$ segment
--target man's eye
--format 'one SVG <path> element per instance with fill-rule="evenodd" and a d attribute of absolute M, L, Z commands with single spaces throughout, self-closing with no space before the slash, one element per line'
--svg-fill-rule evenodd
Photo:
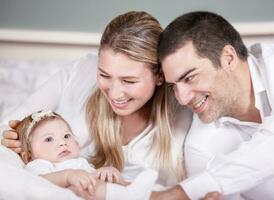
<path fill-rule="evenodd" d="M 73 137 L 72 136 L 70 133 L 69 134 L 65 134 L 64 137 L 66 139 Z"/>
<path fill-rule="evenodd" d="M 194 76 L 194 75 L 190 76 L 189 76 L 185 78 L 185 82 L 189 82 L 189 81 L 193 80 Z"/>
<path fill-rule="evenodd" d="M 54 141 L 53 137 L 47 137 L 47 139 L 46 137 L 44 141 L 46 142 L 50 142 Z"/>

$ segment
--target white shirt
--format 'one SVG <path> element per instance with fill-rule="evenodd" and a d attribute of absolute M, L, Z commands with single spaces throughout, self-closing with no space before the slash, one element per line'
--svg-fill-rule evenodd
<path fill-rule="evenodd" d="M 26 164 L 24 168 L 32 173 L 37 175 L 41 175 L 45 174 L 59 171 L 67 169 L 81 169 L 91 173 L 95 171 L 94 167 L 88 163 L 86 159 L 82 158 L 77 158 L 73 159 L 69 159 L 61 162 L 55 163 L 50 162 L 50 161 L 42 159 L 37 159 L 30 162 Z"/>
<path fill-rule="evenodd" d="M 88 55 L 66 67 L 52 77 L 32 95 L 18 108 L 10 115 L 5 117 L 5 119 L 0 129 L 1 133 L 3 129 L 7 128 L 6 124 L 12 119 L 21 119 L 33 112 L 43 109 L 50 109 L 55 111 L 61 115 L 70 125 L 78 141 L 81 148 L 81 155 L 87 158 L 89 156 L 93 154 L 96 147 L 92 139 L 89 134 L 85 119 L 85 105 L 87 98 L 92 94 L 96 82 L 97 56 L 92 55 Z M 153 168 L 155 164 L 155 156 L 146 154 L 150 147 L 150 142 L 157 128 L 150 125 L 135 138 L 123 147 L 125 162 L 125 167 L 122 174 L 125 179 L 130 181 L 134 179 L 135 175 L 143 169 L 148 167 Z M 182 145 L 185 134 L 189 128 L 192 116 L 191 112 L 183 107 L 178 110 L 174 131 L 173 129 L 174 135 L 172 147 L 172 151 L 173 155 L 176 160 L 181 157 Z M 164 170 L 159 173 L 159 177 L 156 183 L 165 186 L 170 186 L 175 185 L 178 181 L 173 173 L 169 170 Z"/>
<path fill-rule="evenodd" d="M 233 118 L 223 117 L 211 124 L 205 124 L 200 121 L 196 115 L 194 115 L 192 125 L 188 134 L 185 149 L 187 170 L 190 177 L 180 183 L 181 186 L 191 199 L 198 199 L 202 197 L 209 191 L 219 191 L 225 194 L 243 193 L 237 196 L 229 196 L 233 199 L 241 198 L 252 199 L 274 199 L 274 158 L 273 154 L 274 150 L 274 117 L 272 110 L 274 107 L 274 45 L 256 44 L 250 47 L 248 62 L 251 74 L 253 87 L 255 96 L 255 106 L 260 112 L 262 124 L 247 122 L 243 122 Z M 252 188 L 250 191 L 246 191 Z"/>

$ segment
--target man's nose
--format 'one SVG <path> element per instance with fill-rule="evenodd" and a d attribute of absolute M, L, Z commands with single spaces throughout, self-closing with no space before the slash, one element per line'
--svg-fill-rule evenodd
<path fill-rule="evenodd" d="M 188 105 L 193 98 L 194 97 L 194 93 L 191 86 L 188 85 L 184 83 L 177 83 L 174 90 L 176 98 L 177 98 L 178 102 L 182 105 Z"/>

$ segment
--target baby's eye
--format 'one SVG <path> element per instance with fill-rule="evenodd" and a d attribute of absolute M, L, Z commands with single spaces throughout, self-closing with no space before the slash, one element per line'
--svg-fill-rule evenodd
<path fill-rule="evenodd" d="M 44 141 L 47 142 L 53 142 L 54 141 L 53 137 L 47 137 L 47 139 L 46 137 Z"/>
<path fill-rule="evenodd" d="M 69 134 L 65 134 L 64 137 L 66 139 L 73 137 L 72 136 L 72 134 L 68 133 Z"/>

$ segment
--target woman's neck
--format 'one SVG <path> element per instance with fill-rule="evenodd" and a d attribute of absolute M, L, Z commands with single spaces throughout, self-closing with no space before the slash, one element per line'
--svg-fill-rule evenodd
<path fill-rule="evenodd" d="M 143 132 L 144 129 L 148 126 L 150 115 L 151 108 L 150 104 L 149 106 L 145 106 L 136 112 L 128 116 L 122 116 L 121 119 L 121 130 L 122 144 L 125 145 L 129 143 L 130 141 Z"/>

